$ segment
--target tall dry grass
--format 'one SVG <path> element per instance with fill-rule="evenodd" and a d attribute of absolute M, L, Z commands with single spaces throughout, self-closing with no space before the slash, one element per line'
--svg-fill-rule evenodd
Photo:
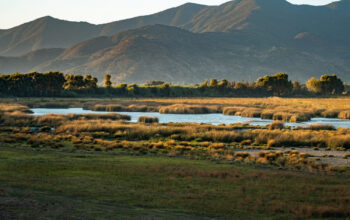
<path fill-rule="evenodd" d="M 146 124 L 151 123 L 158 123 L 159 121 L 160 120 L 156 117 L 142 116 L 141 115 L 138 119 L 138 123 L 148 123 Z"/>
<path fill-rule="evenodd" d="M 159 108 L 159 113 L 164 114 L 199 114 L 216 113 L 220 112 L 220 109 L 216 106 L 212 106 L 194 105 L 190 105 L 178 104 L 174 104 L 176 105 L 164 106 Z"/>
<path fill-rule="evenodd" d="M 98 104 L 96 105 L 95 105 L 91 108 L 90 109 L 94 111 L 98 111 L 117 112 L 156 112 L 158 111 L 158 107 L 143 105 L 136 105 L 134 104 L 130 105 L 112 104 L 102 105 L 104 104 Z"/>

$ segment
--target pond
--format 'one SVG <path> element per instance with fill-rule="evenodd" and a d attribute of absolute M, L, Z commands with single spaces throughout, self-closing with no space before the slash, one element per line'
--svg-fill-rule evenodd
<path fill-rule="evenodd" d="M 154 116 L 159 118 L 159 123 L 180 122 L 187 122 L 204 123 L 217 125 L 218 124 L 248 123 L 252 125 L 265 125 L 270 124 L 273 120 L 269 120 L 257 118 L 250 118 L 238 116 L 228 116 L 221 114 L 162 114 L 155 112 L 117 112 L 115 113 L 130 115 L 131 117 L 131 122 L 136 122 L 140 116 Z M 82 108 L 52 109 L 54 108 L 32 108 L 33 115 L 37 116 L 49 114 L 92 114 L 105 114 L 111 112 L 101 112 L 89 110 L 86 110 Z M 339 127 L 350 128 L 350 120 L 333 119 L 323 118 L 314 118 L 307 122 L 295 123 L 286 123 L 286 125 L 293 126 L 305 126 L 316 123 L 321 124 L 330 124 L 337 128 Z"/>

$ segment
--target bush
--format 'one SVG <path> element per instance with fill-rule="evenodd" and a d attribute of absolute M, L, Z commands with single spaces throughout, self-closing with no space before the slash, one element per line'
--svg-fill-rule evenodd
<path fill-rule="evenodd" d="M 280 130 L 284 128 L 284 123 L 281 121 L 275 121 L 271 123 L 268 127 L 271 131 L 272 130 L 279 129 Z"/>
<path fill-rule="evenodd" d="M 332 110 L 327 110 L 321 113 L 321 116 L 325 118 L 338 118 L 338 116 L 340 112 L 341 111 L 334 109 L 330 109 Z"/>
<path fill-rule="evenodd" d="M 199 114 L 216 113 L 218 112 L 218 108 L 216 107 L 210 107 L 198 105 L 189 105 L 179 104 L 175 104 L 173 105 L 161 107 L 159 109 L 159 113 L 164 114 Z"/>
<path fill-rule="evenodd" d="M 318 131 L 323 130 L 336 130 L 334 126 L 333 125 L 325 124 L 312 124 L 305 128 L 307 130 L 314 130 Z"/>
<path fill-rule="evenodd" d="M 311 119 L 311 115 L 305 113 L 301 113 L 299 114 L 294 114 L 290 117 L 289 122 L 300 122 L 309 121 Z"/>
<path fill-rule="evenodd" d="M 343 119 L 350 119 L 350 111 L 343 111 L 339 113 L 338 118 Z"/>
<path fill-rule="evenodd" d="M 273 117 L 274 113 L 270 111 L 264 111 L 266 112 L 262 112 L 261 115 L 261 119 L 273 119 Z"/>
<path fill-rule="evenodd" d="M 51 128 L 47 126 L 44 126 L 40 128 L 40 132 L 50 132 L 51 130 Z"/>
<path fill-rule="evenodd" d="M 242 110 L 242 108 L 236 107 L 225 107 L 224 109 L 223 107 L 223 111 L 222 114 L 225 115 L 236 115 L 237 112 L 241 112 Z"/>
<path fill-rule="evenodd" d="M 138 120 L 138 123 L 158 123 L 159 121 L 160 120 L 156 117 L 142 116 L 140 116 Z"/>
<path fill-rule="evenodd" d="M 278 112 L 273 115 L 273 120 L 283 121 L 286 122 L 290 121 L 290 119 L 292 116 L 292 114 L 283 112 Z"/>
<path fill-rule="evenodd" d="M 250 117 L 259 118 L 261 115 L 261 110 L 259 109 L 253 108 L 249 108 L 247 109 L 246 109 L 241 112 L 241 116 L 244 117 Z"/>

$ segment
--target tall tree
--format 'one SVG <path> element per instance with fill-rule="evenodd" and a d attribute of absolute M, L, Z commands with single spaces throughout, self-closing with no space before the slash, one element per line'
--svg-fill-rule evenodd
<path fill-rule="evenodd" d="M 278 73 L 272 76 L 265 76 L 258 79 L 256 85 L 259 87 L 264 88 L 268 91 L 273 93 L 273 95 L 282 96 L 291 93 L 292 89 L 292 84 L 288 79 L 288 75 L 284 73 Z"/>
<path fill-rule="evenodd" d="M 104 87 L 107 88 L 111 88 L 112 87 L 111 76 L 110 74 L 106 74 L 104 77 Z"/>

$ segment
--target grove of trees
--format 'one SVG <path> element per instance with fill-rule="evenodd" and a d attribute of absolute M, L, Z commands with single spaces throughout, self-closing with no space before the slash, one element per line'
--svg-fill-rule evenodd
<path fill-rule="evenodd" d="M 0 96 L 5 97 L 42 97 L 71 96 L 83 97 L 86 96 L 106 96 L 129 97 L 265 97 L 270 96 L 293 97 L 309 97 L 339 95 L 344 94 L 344 83 L 335 75 L 323 75 L 320 79 L 312 78 L 303 84 L 296 81 L 291 82 L 287 74 L 283 73 L 279 73 L 258 78 L 256 82 L 238 82 L 234 81 L 211 79 L 207 79 L 201 85 L 186 86 L 174 85 L 160 81 L 151 81 L 141 85 L 123 83 L 113 86 L 111 75 L 106 74 L 104 78 L 103 85 L 99 88 L 97 78 L 88 74 L 84 75 L 64 74 L 60 72 L 56 72 L 40 73 L 34 72 L 24 74 L 16 73 L 8 75 L 0 75 Z"/>

